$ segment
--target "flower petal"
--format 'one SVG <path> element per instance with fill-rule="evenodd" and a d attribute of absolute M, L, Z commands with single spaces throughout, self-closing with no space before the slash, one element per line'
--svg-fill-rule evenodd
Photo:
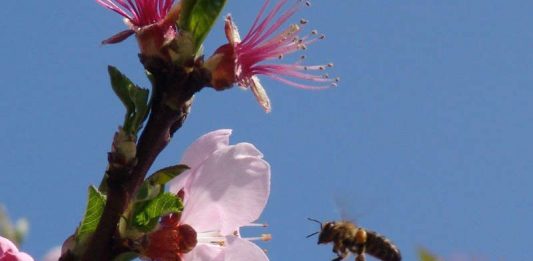
<path fill-rule="evenodd" d="M 264 251 L 255 244 L 247 240 L 238 237 L 232 236 L 228 236 L 226 240 L 227 240 L 228 244 L 227 248 L 225 250 L 225 261 L 249 261 L 251 260 L 256 261 L 267 261 L 269 260 Z"/>
<path fill-rule="evenodd" d="M 233 21 L 231 17 L 231 15 L 227 15 L 225 19 L 225 34 L 227 39 L 230 44 L 234 47 L 235 45 L 236 44 L 241 42 L 241 38 L 237 27 Z"/>
<path fill-rule="evenodd" d="M 229 138 L 232 132 L 232 129 L 220 129 L 215 131 L 210 132 L 204 135 L 199 138 L 187 148 L 182 158 L 181 163 L 188 165 L 191 169 L 195 168 L 217 150 L 221 148 L 225 147 L 229 145 Z"/>
<path fill-rule="evenodd" d="M 229 138 L 232 132 L 232 129 L 222 129 L 210 132 L 202 136 L 189 146 L 182 157 L 181 163 L 189 166 L 191 170 L 196 168 L 213 153 L 220 148 L 225 147 L 229 145 Z M 186 171 L 169 182 L 169 192 L 176 193 L 185 187 L 185 183 L 191 171 Z"/>
<path fill-rule="evenodd" d="M 18 252 L 18 249 L 14 243 L 13 243 L 8 239 L 0 236 L 0 254 L 3 254 L 9 251 L 16 252 Z"/>
<path fill-rule="evenodd" d="M 250 87 L 256 99 L 263 108 L 267 113 L 271 111 L 271 107 L 269 98 L 265 90 L 259 80 L 257 76 L 256 77 L 255 75 L 251 77 L 250 82 Z"/>
<path fill-rule="evenodd" d="M 19 252 L 18 248 L 8 239 L 0 236 L 0 260 L 5 261 L 34 261 L 32 257 L 27 254 L 23 252 Z"/>
<path fill-rule="evenodd" d="M 188 261 L 224 261 L 224 255 L 223 248 L 219 246 L 213 245 L 203 244 L 199 244 L 188 253 L 184 255 L 184 256 L 183 260 Z"/>
<path fill-rule="evenodd" d="M 230 235 L 241 226 L 251 223 L 259 217 L 266 204 L 270 190 L 270 165 L 262 159 L 262 154 L 250 143 L 241 143 L 236 145 L 219 149 L 201 165 L 198 169 L 194 170 L 186 187 L 189 193 L 186 192 L 185 197 L 191 199 L 185 202 L 185 207 L 181 219 L 183 223 L 191 225 L 199 232 L 219 230 L 224 235 Z"/>

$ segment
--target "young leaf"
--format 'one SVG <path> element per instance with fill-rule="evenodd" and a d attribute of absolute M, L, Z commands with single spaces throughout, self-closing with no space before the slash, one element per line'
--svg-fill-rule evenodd
<path fill-rule="evenodd" d="M 179 22 L 178 27 L 185 31 L 192 33 L 194 42 L 194 52 L 198 51 L 204 40 L 226 3 L 226 0 L 184 0 Z"/>
<path fill-rule="evenodd" d="M 147 183 L 148 182 L 152 185 L 164 185 L 169 181 L 180 174 L 189 169 L 189 167 L 185 165 L 181 164 L 180 165 L 170 166 L 159 170 L 147 178 Z"/>
<path fill-rule="evenodd" d="M 129 134 L 136 135 L 142 124 L 146 118 L 149 109 L 148 102 L 149 91 L 136 85 L 116 68 L 112 66 L 108 66 L 108 70 L 110 77 L 113 90 L 120 99 L 126 108 L 126 112 L 123 129 Z"/>
<path fill-rule="evenodd" d="M 94 186 L 90 186 L 89 189 L 88 201 L 86 210 L 80 226 L 77 231 L 77 238 L 81 239 L 95 231 L 98 224 L 104 208 L 106 201 L 106 197 L 97 190 Z"/>
<path fill-rule="evenodd" d="M 134 225 L 140 230 L 145 231 L 149 231 L 153 229 L 157 223 L 160 217 L 173 213 L 178 213 L 183 210 L 183 206 L 180 198 L 175 195 L 171 193 L 166 192 L 159 195 L 152 200 L 145 204 L 140 204 L 136 210 L 135 208 Z"/>

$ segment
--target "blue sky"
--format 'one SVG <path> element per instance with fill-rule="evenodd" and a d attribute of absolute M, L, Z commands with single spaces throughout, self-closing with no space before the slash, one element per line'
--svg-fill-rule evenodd
<path fill-rule="evenodd" d="M 262 151 L 272 166 L 272 195 L 260 221 L 269 223 L 274 240 L 263 245 L 272 260 L 332 260 L 331 246 L 316 246 L 316 238 L 304 239 L 318 227 L 305 219 L 311 217 L 322 220 L 340 219 L 345 212 L 360 225 L 387 235 L 400 247 L 406 260 L 414 260 L 417 247 L 424 246 L 445 257 L 464 255 L 490 260 L 528 260 L 533 216 L 532 178 L 533 168 L 533 88 L 532 15 L 533 1 L 455 1 L 318 1 L 295 15 L 294 22 L 303 17 L 309 20 L 308 29 L 317 29 L 327 35 L 327 39 L 312 45 L 306 53 L 310 63 L 335 62 L 333 73 L 343 78 L 339 87 L 323 91 L 305 91 L 263 79 L 273 105 L 272 113 L 266 115 L 257 104 L 251 93 L 236 88 L 223 93 L 207 89 L 198 94 L 189 119 L 156 163 L 154 169 L 176 163 L 185 147 L 203 133 L 220 128 L 234 128 L 232 140 L 252 142 Z M 82 215 L 88 185 L 98 183 L 105 168 L 113 132 L 123 119 L 123 108 L 109 86 L 106 70 L 108 64 L 115 65 L 139 84 L 149 86 L 137 58 L 137 47 L 133 38 L 115 46 L 100 46 L 99 42 L 124 28 L 120 18 L 91 1 L 6 1 L 0 11 L 0 58 L 0 130 L 1 202 L 6 205 L 13 218 L 30 218 L 31 230 L 24 249 L 38 258 L 49 248 L 61 243 L 75 228 Z M 223 13 L 231 12 L 244 33 L 262 4 L 261 0 L 230 0 Z M 206 54 L 211 54 L 224 40 L 220 20 L 206 42 Z M 245 230 L 245 234 L 254 235 L 265 230 Z"/>

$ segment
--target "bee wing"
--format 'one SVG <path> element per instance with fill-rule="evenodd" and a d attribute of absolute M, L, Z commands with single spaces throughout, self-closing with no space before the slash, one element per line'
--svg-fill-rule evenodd
<path fill-rule="evenodd" d="M 342 220 L 351 222 L 357 226 L 358 226 L 357 218 L 358 219 L 362 217 L 363 217 L 365 212 L 361 212 L 364 210 L 359 210 L 358 213 L 353 214 L 356 209 L 355 202 L 348 197 L 344 196 L 336 195 L 334 199 L 336 208 L 338 214 Z"/>

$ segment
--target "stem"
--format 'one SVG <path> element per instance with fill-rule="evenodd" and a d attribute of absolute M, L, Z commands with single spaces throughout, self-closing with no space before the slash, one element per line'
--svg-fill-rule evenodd
<path fill-rule="evenodd" d="M 151 112 L 145 127 L 137 144 L 136 165 L 116 170 L 108 170 L 108 176 L 107 182 L 108 188 L 106 205 L 97 228 L 89 242 L 88 246 L 81 259 L 89 261 L 98 260 L 111 260 L 119 254 L 125 251 L 118 233 L 117 228 L 120 218 L 129 205 L 133 196 L 142 183 L 148 171 L 159 154 L 168 144 L 172 136 L 183 124 L 189 112 L 193 95 L 209 82 L 210 74 L 200 67 L 184 68 L 156 59 L 141 57 L 141 61 L 147 70 L 151 72 L 154 77 L 153 96 Z M 70 254 L 64 254 L 60 260 L 77 260 Z"/>

